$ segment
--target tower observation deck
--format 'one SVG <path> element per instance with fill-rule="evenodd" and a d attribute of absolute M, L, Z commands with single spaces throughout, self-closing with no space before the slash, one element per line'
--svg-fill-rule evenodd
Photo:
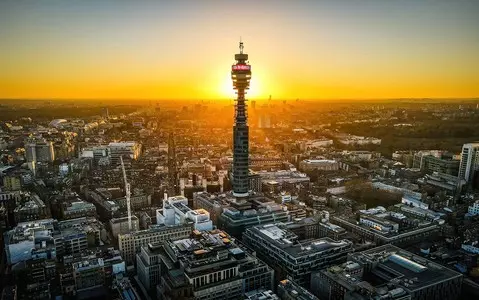
<path fill-rule="evenodd" d="M 251 67 L 248 63 L 248 54 L 243 53 L 244 44 L 240 41 L 239 47 L 240 53 L 235 54 L 236 63 L 232 67 L 231 76 L 233 83 L 233 87 L 236 91 L 237 97 L 235 101 L 235 111 L 233 131 L 233 143 L 234 151 L 232 172 L 233 170 L 233 195 L 236 197 L 247 197 L 249 194 L 249 136 L 249 129 L 247 121 L 247 108 L 245 96 L 246 92 L 249 88 L 251 76 Z"/>

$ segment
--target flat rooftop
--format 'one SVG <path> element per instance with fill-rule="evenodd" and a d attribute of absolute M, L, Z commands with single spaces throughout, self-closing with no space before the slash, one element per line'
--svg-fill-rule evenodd
<path fill-rule="evenodd" d="M 380 231 L 366 225 L 362 224 L 357 224 L 356 219 L 352 218 L 337 217 L 333 216 L 332 219 L 339 223 L 340 226 L 347 226 L 346 224 L 342 224 L 342 222 L 347 223 L 351 226 L 356 226 L 370 231 L 373 233 L 377 234 L 386 238 L 393 238 L 399 236 L 405 235 L 412 234 L 416 231 L 419 232 L 434 230 L 439 226 L 432 222 L 428 221 L 424 223 L 420 224 L 420 226 L 411 228 L 403 229 L 400 228 L 399 231 Z M 388 220 L 382 219 L 386 221 Z"/>
<path fill-rule="evenodd" d="M 305 159 L 307 160 L 303 160 L 303 162 L 311 164 L 316 164 L 327 163 L 332 164 L 337 162 L 335 160 L 321 159 Z"/>
<path fill-rule="evenodd" d="M 461 274 L 422 257 L 416 255 L 392 245 L 386 245 L 357 253 L 352 254 L 353 260 L 360 262 L 378 262 L 377 267 L 372 270 L 372 273 L 386 281 L 393 282 L 399 285 L 406 290 L 412 291 L 434 284 L 462 276 Z"/>
<path fill-rule="evenodd" d="M 305 255 L 308 253 L 314 253 L 327 252 L 333 249 L 348 246 L 352 246 L 352 242 L 345 240 L 335 241 L 332 239 L 327 237 L 323 238 L 306 241 L 299 243 L 298 240 L 298 236 L 286 228 L 281 228 L 273 224 L 268 224 L 264 225 L 256 226 L 248 229 L 267 240 L 292 256 L 297 257 Z"/>
<path fill-rule="evenodd" d="M 126 217 L 114 218 L 113 217 L 110 221 L 111 224 L 116 224 L 121 223 L 128 222 L 128 217 L 126 216 Z M 138 217 L 134 215 L 131 216 L 132 221 L 137 221 L 138 219 Z"/>

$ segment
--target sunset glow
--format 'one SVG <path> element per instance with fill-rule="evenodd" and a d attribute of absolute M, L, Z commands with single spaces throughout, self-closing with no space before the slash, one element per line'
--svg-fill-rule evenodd
<path fill-rule="evenodd" d="M 159 1 L 139 1 L 134 3 L 118 1 L 54 1 L 45 3 L 12 1 L 0 2 L 0 98 L 109 98 L 180 99 L 228 99 L 234 96 L 229 75 L 240 35 L 245 43 L 245 51 L 249 52 L 253 75 L 248 98 L 267 98 L 271 93 L 275 99 L 372 98 L 403 97 L 479 97 L 479 41 L 477 37 L 479 1 L 436 1 L 430 5 L 415 1 L 366 1 L 256 1 L 242 1 L 247 10 L 239 13 L 234 2 L 202 1 L 176 1 L 167 4 Z"/>

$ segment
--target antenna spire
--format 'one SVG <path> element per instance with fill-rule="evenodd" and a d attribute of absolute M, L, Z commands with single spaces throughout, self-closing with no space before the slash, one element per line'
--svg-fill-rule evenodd
<path fill-rule="evenodd" d="M 243 47 L 244 49 L 243 43 L 240 35 L 240 43 L 239 44 L 240 54 L 243 54 Z"/>

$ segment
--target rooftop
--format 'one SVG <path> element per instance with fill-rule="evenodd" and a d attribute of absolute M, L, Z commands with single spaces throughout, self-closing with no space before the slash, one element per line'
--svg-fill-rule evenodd
<path fill-rule="evenodd" d="M 371 270 L 374 274 L 387 282 L 391 282 L 401 287 L 406 290 L 411 291 L 449 279 L 462 276 L 461 274 L 450 269 L 442 266 L 424 258 L 416 255 L 392 245 L 385 245 L 380 247 L 375 248 L 361 252 L 351 254 L 352 260 L 362 263 L 378 263 L 376 267 Z"/>
<path fill-rule="evenodd" d="M 128 217 L 126 216 L 127 217 L 113 218 L 110 220 L 110 223 L 115 224 L 126 222 L 128 222 Z M 131 216 L 132 221 L 138 221 L 138 217 L 134 215 Z"/>
<path fill-rule="evenodd" d="M 280 282 L 278 286 L 280 290 L 282 290 L 289 295 L 295 299 L 302 300 L 320 300 L 311 293 L 293 282 L 289 280 L 286 279 L 281 281 Z M 277 293 L 281 293 L 280 291 Z"/>
<path fill-rule="evenodd" d="M 335 160 L 321 159 L 305 159 L 307 160 L 303 160 L 303 162 L 312 164 L 327 163 L 332 164 L 337 162 Z"/>
<path fill-rule="evenodd" d="M 353 244 L 350 241 L 346 240 L 335 241 L 332 239 L 327 237 L 323 238 L 305 241 L 300 243 L 298 240 L 298 236 L 286 228 L 280 227 L 275 224 L 268 224 L 251 227 L 246 230 L 251 231 L 269 241 L 293 257 L 305 256 L 306 254 L 328 252 L 333 249 L 350 246 Z"/>
<path fill-rule="evenodd" d="M 254 290 L 249 292 L 245 294 L 245 299 L 250 300 L 279 300 L 280 298 L 270 290 L 260 289 L 258 290 Z"/>

